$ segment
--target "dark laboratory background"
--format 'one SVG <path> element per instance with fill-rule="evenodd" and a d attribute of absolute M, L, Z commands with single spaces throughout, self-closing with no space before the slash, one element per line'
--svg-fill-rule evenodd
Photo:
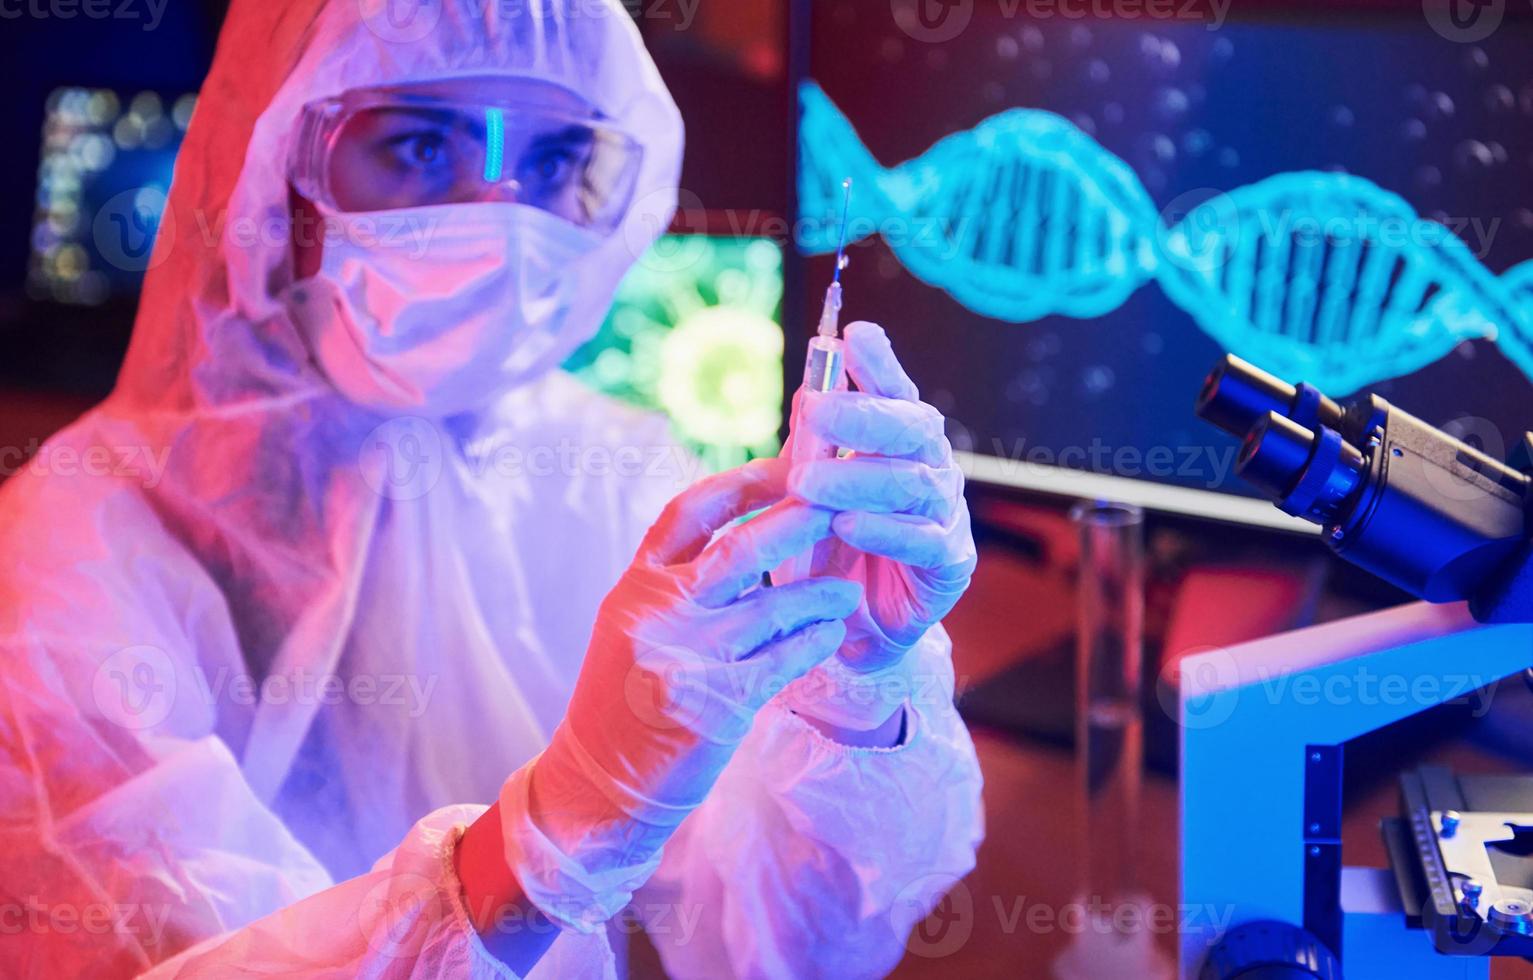
<path fill-rule="evenodd" d="M 785 387 L 796 384 L 806 331 L 831 268 L 826 257 L 802 258 L 781 233 L 795 206 L 797 84 L 812 77 L 854 122 L 869 153 L 890 167 L 1010 106 L 1048 108 L 1074 121 L 1134 168 L 1157 206 L 1192 188 L 1232 189 L 1277 172 L 1342 167 L 1406 197 L 1422 214 L 1481 215 L 1499 228 L 1481 259 L 1497 275 L 1533 254 L 1533 22 L 1516 18 L 1484 45 L 1446 44 L 1423 25 L 1420 2 L 1236 2 L 1219 28 L 1104 17 L 1027 19 L 1014 4 L 978 3 L 972 29 L 934 44 L 901 33 L 892 14 L 901 0 L 635 0 L 641 29 L 689 128 L 677 234 L 770 238 L 780 250 Z M 8 85 L 0 106 L 0 248 L 0 445 L 28 451 L 109 391 L 136 312 L 136 276 L 91 242 L 61 267 L 39 216 L 48 119 L 94 91 L 116 93 L 109 128 L 115 162 L 81 198 L 84 227 L 116 196 L 168 182 L 178 138 L 212 54 L 226 5 L 215 0 L 137 1 L 115 18 L 10 16 L 0 19 L 0 55 Z M 1026 489 L 970 484 L 982 561 L 972 590 L 951 617 L 961 707 L 971 723 L 985 771 L 989 838 L 965 887 L 975 913 L 962 944 L 913 942 L 895 977 L 1016 976 L 1018 963 L 1045 965 L 1070 937 L 1018 929 L 993 912 L 1020 896 L 1057 905 L 1072 899 L 1071 813 L 1059 790 L 1073 778 L 1071 695 L 1078 546 L 1064 500 Z M 951 416 L 954 444 L 981 452 L 1017 445 L 1226 446 L 1190 413 L 1200 378 L 1222 351 L 1150 282 L 1104 317 L 1011 324 L 982 317 L 906 272 L 883 243 L 857 243 L 847 275 L 848 314 L 884 321 L 925 395 Z M 1175 662 L 1183 654 L 1400 603 L 1406 597 L 1328 556 L 1315 537 L 1152 511 L 1147 524 L 1146 731 L 1148 765 L 1140 875 L 1157 901 L 1176 902 L 1176 727 L 1166 711 Z M 1393 772 L 1426 759 L 1492 772 L 1527 768 L 1528 714 L 1512 691 L 1487 714 L 1471 699 L 1348 747 L 1348 863 L 1384 863 L 1375 825 L 1393 805 Z M 1439 363 L 1375 389 L 1438 423 L 1465 416 L 1487 419 L 1508 443 L 1533 422 L 1533 386 L 1489 341 L 1468 341 Z M 1239 484 L 1200 472 L 1166 481 L 1242 495 Z M 642 941 L 632 952 L 635 977 L 662 975 Z M 1499 963 L 1495 977 L 1530 975 Z"/>

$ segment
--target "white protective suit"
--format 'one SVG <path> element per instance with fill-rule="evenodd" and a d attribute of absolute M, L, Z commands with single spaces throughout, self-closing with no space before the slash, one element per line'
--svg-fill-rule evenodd
<path fill-rule="evenodd" d="M 616 0 L 514 3 L 449 0 L 391 19 L 383 0 L 236 0 L 185 143 L 129 356 L 112 397 L 49 442 L 0 502 L 0 975 L 19 977 L 158 975 L 195 976 L 510 976 L 468 926 L 452 862 L 455 839 L 507 777 L 539 752 L 565 710 L 598 607 L 661 506 L 696 473 L 656 420 L 621 407 L 552 372 L 512 390 L 481 410 L 437 422 L 379 418 L 344 400 L 315 367 L 280 298 L 292 284 L 285 158 L 292 123 L 303 102 L 359 85 L 508 70 L 553 80 L 583 94 L 646 144 L 634 213 L 581 271 L 580 302 L 552 362 L 593 333 L 622 273 L 668 222 L 682 150 L 679 115 Z M 947 684 L 912 701 L 904 744 L 886 751 L 835 745 L 775 701 L 767 705 L 705 804 L 683 823 L 635 905 L 674 976 L 875 976 L 893 967 L 909 929 L 951 880 L 969 870 L 980 834 L 979 776 L 971 743 L 952 706 L 946 637 L 934 628 L 915 651 Z M 531 976 L 612 976 L 616 965 L 606 934 L 562 933 Z"/>

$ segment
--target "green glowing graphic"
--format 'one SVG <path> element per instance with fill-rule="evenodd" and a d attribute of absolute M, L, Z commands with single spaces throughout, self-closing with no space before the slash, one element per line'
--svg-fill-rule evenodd
<path fill-rule="evenodd" d="M 782 293 L 782 254 L 771 240 L 667 235 L 624 277 L 611 312 L 595 338 L 574 354 L 564 367 L 596 389 L 636 405 L 667 413 L 677 436 L 716 470 L 777 452 L 782 406 L 782 333 L 779 322 Z"/>

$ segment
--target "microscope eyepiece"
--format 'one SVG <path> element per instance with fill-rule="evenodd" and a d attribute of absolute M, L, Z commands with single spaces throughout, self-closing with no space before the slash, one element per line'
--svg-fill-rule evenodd
<path fill-rule="evenodd" d="M 1483 622 L 1533 622 L 1533 603 L 1525 599 L 1527 566 L 1507 563 L 1526 550 L 1533 512 L 1533 479 L 1523 466 L 1510 466 L 1373 395 L 1349 398 L 1346 411 L 1310 384 L 1290 385 L 1235 357 L 1226 355 L 1208 375 L 1196 402 L 1197 415 L 1243 440 L 1235 472 L 1284 512 L 1326 528 L 1325 544 L 1347 560 L 1422 599 L 1436 602 L 1471 598 L 1475 617 Z"/>
<path fill-rule="evenodd" d="M 1267 496 L 1277 499 L 1285 497 L 1297 484 L 1312 454 L 1316 436 L 1312 431 L 1301 426 L 1275 411 L 1268 411 L 1250 430 L 1243 442 L 1236 464 L 1236 470 L 1240 477 Z"/>
<path fill-rule="evenodd" d="M 1346 442 L 1333 430 L 1323 428 L 1318 432 L 1306 428 L 1275 412 L 1270 412 L 1247 434 L 1236 463 L 1236 472 L 1287 512 L 1321 524 L 1333 522 L 1368 472 L 1368 461 L 1360 451 Z"/>
<path fill-rule="evenodd" d="M 1196 413 L 1205 420 L 1238 438 L 1244 438 L 1269 412 L 1292 418 L 1300 398 L 1297 388 L 1233 355 L 1226 355 L 1206 377 L 1195 406 Z M 1341 409 L 1330 399 L 1320 395 L 1314 405 L 1315 423 L 1335 428 L 1340 424 Z"/>

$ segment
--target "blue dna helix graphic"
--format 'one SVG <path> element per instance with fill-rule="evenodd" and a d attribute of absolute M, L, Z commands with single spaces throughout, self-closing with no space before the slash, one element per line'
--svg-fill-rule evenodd
<path fill-rule="evenodd" d="M 906 269 L 980 315 L 1021 324 L 1052 314 L 1084 319 L 1109 313 L 1151 279 L 1220 346 L 1286 379 L 1307 381 L 1338 395 L 1417 370 L 1443 357 L 1465 338 L 1491 338 L 1524 373 L 1533 379 L 1533 259 L 1497 278 L 1447 226 L 1421 217 L 1403 198 L 1355 175 L 1321 172 L 1283 173 L 1244 187 L 1158 208 L 1130 167 L 1065 118 L 1039 109 L 1010 109 L 942 139 L 917 158 L 886 168 L 874 158 L 838 106 L 812 81 L 801 88 L 800 246 L 812 255 L 835 251 L 843 178 L 855 180 L 848 240 L 879 234 Z"/>

